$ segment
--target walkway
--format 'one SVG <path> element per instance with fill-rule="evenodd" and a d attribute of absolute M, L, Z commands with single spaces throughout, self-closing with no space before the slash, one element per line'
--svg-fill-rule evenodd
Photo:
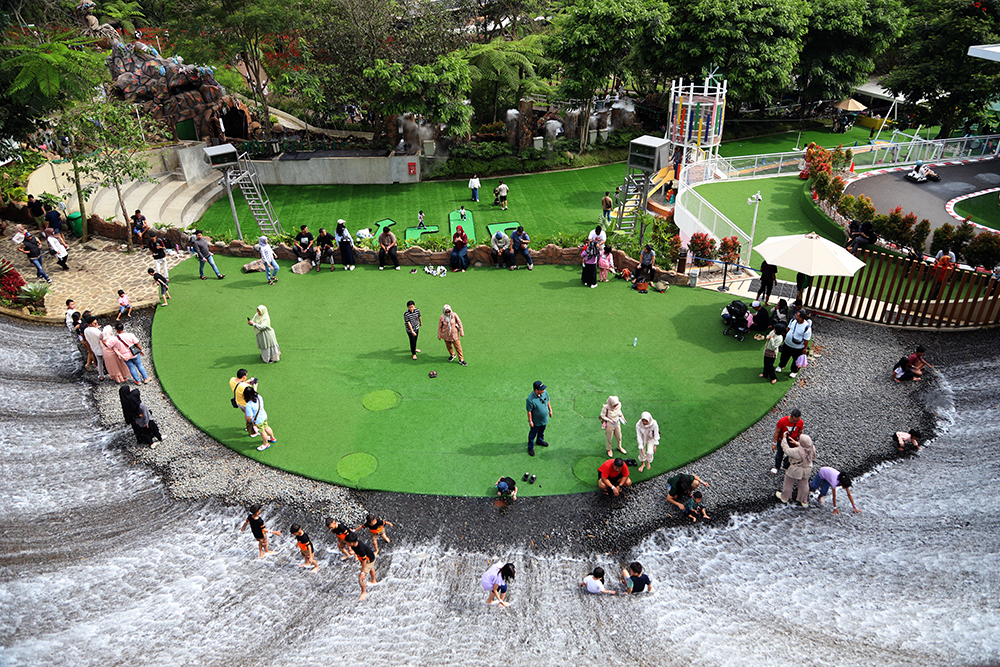
<path fill-rule="evenodd" d="M 146 270 L 154 266 L 149 250 L 136 248 L 133 253 L 120 252 L 118 241 L 92 236 L 87 245 L 95 250 L 85 249 L 78 238 L 70 239 L 68 271 L 61 270 L 52 256 L 44 255 L 43 264 L 52 281 L 51 290 L 44 300 L 48 316 L 62 319 L 67 298 L 76 300 L 78 311 L 91 310 L 95 315 L 117 312 L 117 291 L 121 289 L 125 291 L 134 307 L 158 303 L 158 292 Z M 11 238 L 14 232 L 12 225 L 0 239 L 0 256 L 11 261 L 22 276 L 28 283 L 36 281 L 36 272 L 24 253 L 18 252 Z M 182 254 L 168 257 L 168 270 L 172 269 L 192 255 Z"/>

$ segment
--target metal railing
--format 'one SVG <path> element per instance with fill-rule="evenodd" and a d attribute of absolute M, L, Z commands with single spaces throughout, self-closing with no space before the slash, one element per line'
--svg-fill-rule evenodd
<path fill-rule="evenodd" d="M 750 240 L 749 235 L 734 224 L 724 215 L 713 206 L 693 188 L 681 188 L 677 195 L 675 206 L 675 223 L 682 232 L 688 239 L 696 232 L 703 232 L 708 233 L 718 240 L 724 237 L 736 236 L 743 247 L 747 246 Z"/>

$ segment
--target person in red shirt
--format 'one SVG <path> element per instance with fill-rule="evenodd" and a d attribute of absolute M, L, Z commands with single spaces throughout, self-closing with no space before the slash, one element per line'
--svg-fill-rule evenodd
<path fill-rule="evenodd" d="M 604 494 L 612 493 L 614 496 L 618 496 L 623 489 L 631 486 L 628 467 L 620 457 L 615 459 L 606 461 L 599 467 L 598 485 Z"/>
<path fill-rule="evenodd" d="M 782 418 L 778 421 L 775 431 L 772 444 L 772 451 L 775 452 L 774 466 L 771 470 L 771 474 L 777 474 L 778 469 L 781 465 L 784 452 L 778 446 L 782 439 L 787 434 L 789 440 L 789 444 L 793 446 L 798 446 L 798 439 L 803 430 L 804 422 L 801 418 L 801 412 L 796 408 L 790 411 L 789 415 Z"/>

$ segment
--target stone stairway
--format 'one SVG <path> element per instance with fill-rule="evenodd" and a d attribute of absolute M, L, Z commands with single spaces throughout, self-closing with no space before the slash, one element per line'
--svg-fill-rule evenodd
<path fill-rule="evenodd" d="M 141 210 L 151 226 L 164 225 L 183 229 L 197 222 L 211 204 L 224 195 L 224 190 L 219 183 L 221 174 L 214 171 L 194 182 L 185 181 L 180 171 L 152 175 L 153 182 L 133 181 L 122 185 L 122 195 L 126 208 L 126 215 L 122 214 L 115 188 L 100 188 L 88 201 L 88 211 L 106 220 L 113 218 L 119 222 L 126 221 L 136 209 Z"/>

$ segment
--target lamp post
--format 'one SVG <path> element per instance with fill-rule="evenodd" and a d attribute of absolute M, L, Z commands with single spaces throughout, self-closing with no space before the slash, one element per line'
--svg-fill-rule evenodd
<path fill-rule="evenodd" d="M 761 203 L 762 197 L 761 193 L 759 190 L 756 194 L 748 198 L 747 205 L 754 205 L 754 213 L 749 243 L 747 251 L 747 257 L 746 264 L 751 266 L 751 256 L 755 234 L 755 230 L 760 201 Z"/>

